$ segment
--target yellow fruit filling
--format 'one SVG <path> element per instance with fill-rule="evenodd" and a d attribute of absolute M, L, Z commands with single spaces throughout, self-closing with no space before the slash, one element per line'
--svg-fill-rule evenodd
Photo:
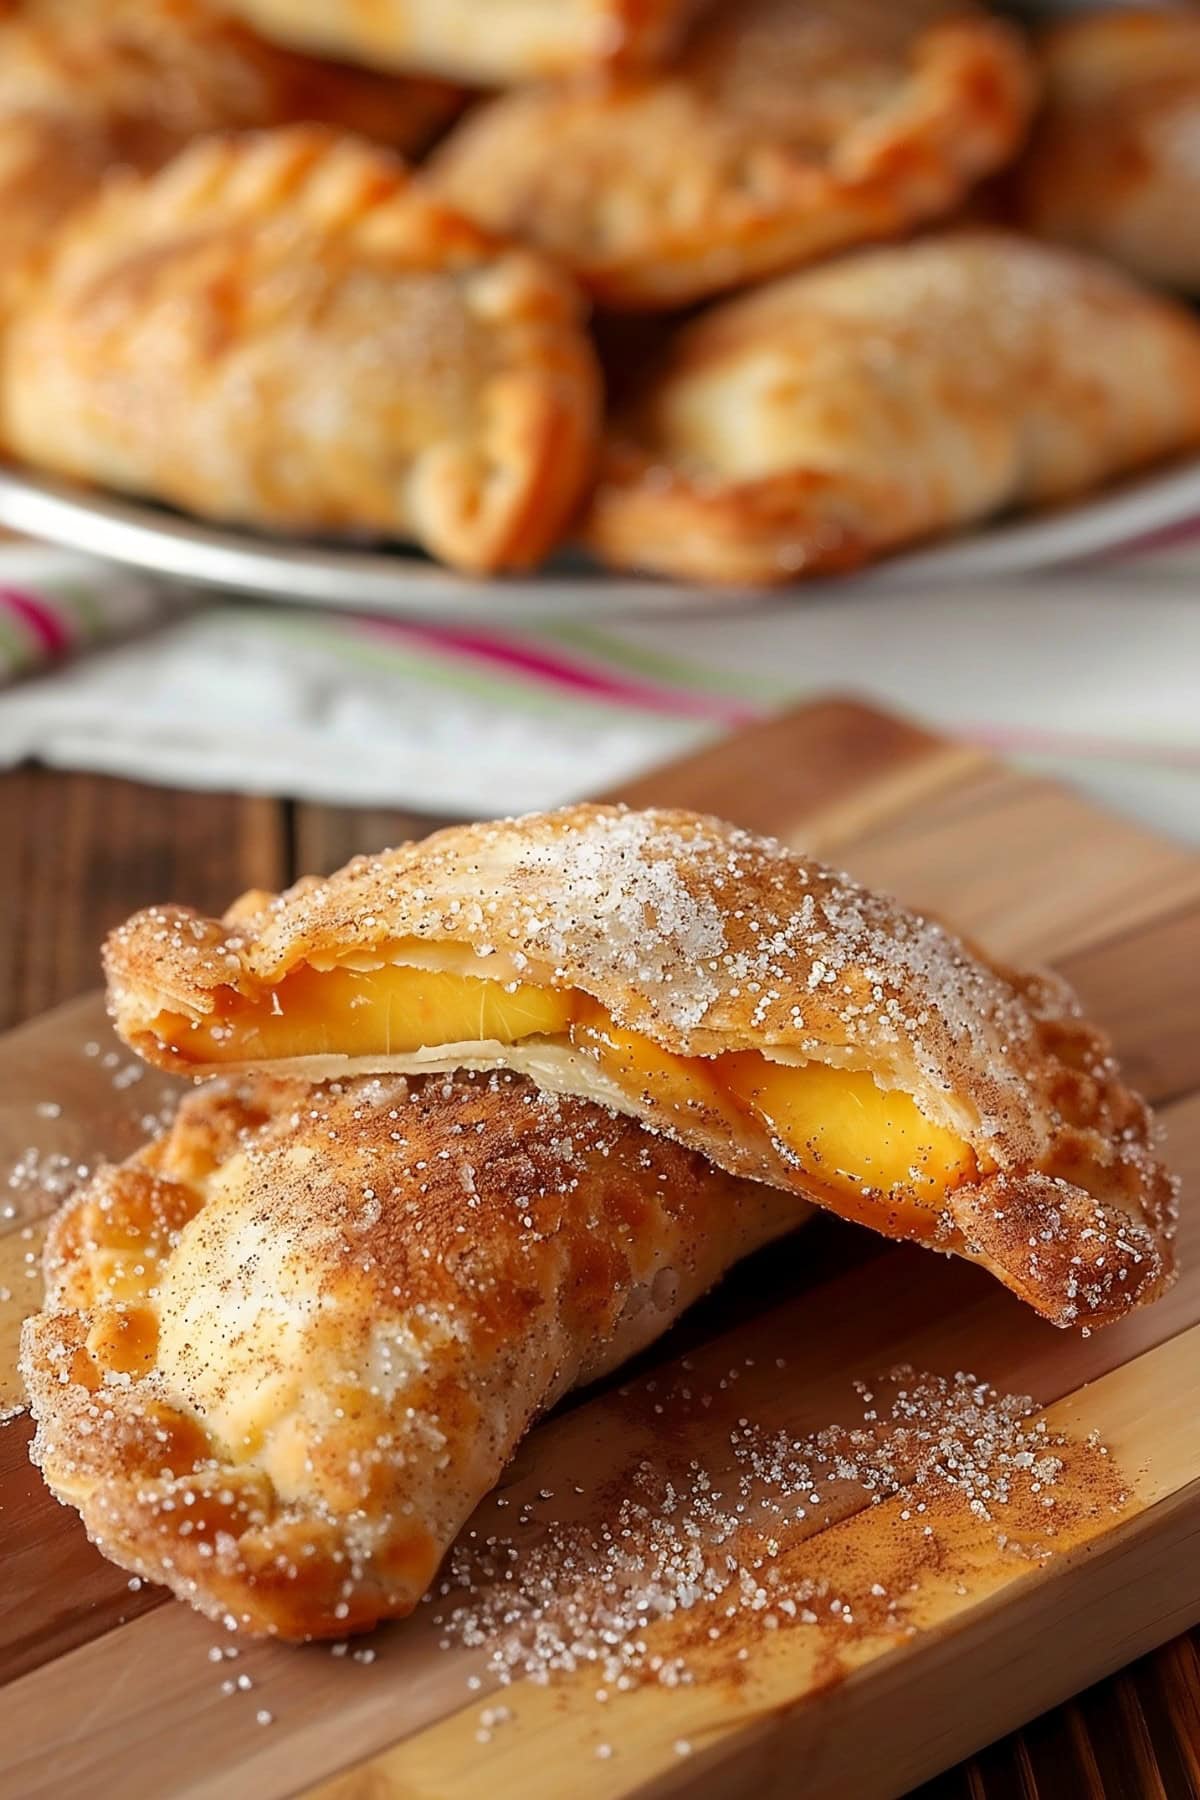
<path fill-rule="evenodd" d="M 960 1137 L 927 1119 L 907 1093 L 879 1088 L 869 1072 L 834 1068 L 817 1061 L 795 1065 L 770 1061 L 755 1051 L 689 1058 L 666 1051 L 641 1034 L 619 1027 L 599 1004 L 581 993 L 388 962 L 372 969 L 300 967 L 258 998 L 229 993 L 214 1016 L 198 1021 L 164 1013 L 154 1022 L 154 1034 L 188 1063 L 247 1063 L 329 1055 L 363 1059 L 402 1056 L 442 1046 L 496 1043 L 504 1046 L 535 1038 L 574 1046 L 632 1099 L 645 1098 L 681 1121 L 702 1113 L 726 1122 L 733 1135 L 744 1135 L 749 1121 L 769 1135 L 801 1171 L 836 1197 L 839 1212 L 880 1227 L 879 1192 L 892 1196 L 892 1230 L 917 1237 L 932 1234 L 943 1194 L 976 1172 L 974 1153 Z"/>
<path fill-rule="evenodd" d="M 429 1046 L 487 1041 L 508 1044 L 532 1036 L 562 1036 L 572 1017 L 573 993 L 520 983 L 511 989 L 500 982 L 435 970 L 388 964 L 371 970 L 298 968 L 261 997 L 230 995 L 216 1014 L 196 1022 L 166 1013 L 151 1028 L 160 1041 L 171 1045 L 188 1062 L 254 1063 L 263 1060 L 332 1055 L 355 1057 L 406 1055 Z"/>
<path fill-rule="evenodd" d="M 909 1094 L 879 1088 L 869 1072 L 839 1069 L 814 1061 L 797 1067 L 771 1062 L 753 1051 L 719 1058 L 728 1089 L 796 1159 L 797 1165 L 837 1192 L 842 1215 L 880 1227 L 877 1192 L 905 1196 L 897 1208 L 896 1228 L 911 1236 L 930 1236 L 938 1225 L 941 1199 L 948 1191 L 976 1173 L 976 1160 L 969 1146 L 955 1134 L 925 1118 Z"/>

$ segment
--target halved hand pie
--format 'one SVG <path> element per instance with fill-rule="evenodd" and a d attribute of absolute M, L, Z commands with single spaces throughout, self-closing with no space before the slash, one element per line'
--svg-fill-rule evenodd
<path fill-rule="evenodd" d="M 488 0 L 482 8 L 479 0 L 371 0 L 371 4 L 346 4 L 346 0 L 225 0 L 230 9 L 280 41 L 381 68 L 423 69 L 488 86 L 541 79 L 570 72 L 653 62 L 673 45 L 689 15 L 708 0 Z"/>
<path fill-rule="evenodd" d="M 1008 24 L 952 0 L 728 0 L 705 10 L 679 61 L 657 75 L 523 90 L 502 97 L 472 114 L 435 153 L 431 176 L 451 202 L 493 228 L 515 232 L 555 254 L 608 306 L 637 309 L 673 307 L 948 213 L 977 178 L 1005 162 L 1019 145 L 1032 107 L 1033 79 L 1021 38 Z"/>
<path fill-rule="evenodd" d="M 1140 466 L 1200 445 L 1200 325 L 1188 314 L 1100 263 L 1002 233 L 961 231 L 896 247 L 866 250 L 758 289 L 682 325 L 662 367 L 614 422 L 584 535 L 611 564 L 705 581 L 762 584 L 853 566 L 910 542 L 1013 508 L 1066 500 Z"/>
<path fill-rule="evenodd" d="M 556 540 L 590 473 L 599 404 L 597 371 L 573 286 L 538 255 L 501 243 L 438 204 L 385 151 L 311 127 L 254 135 L 200 140 L 154 177 L 117 180 L 72 218 L 5 342 L 2 436 L 8 448 L 38 465 L 163 499 L 202 515 L 276 529 L 411 538 L 445 561 L 480 571 L 534 563 Z"/>
<path fill-rule="evenodd" d="M 1200 295 L 1200 13 L 1183 7 L 1118 8 L 1101 8 L 1057 24 L 1045 33 L 1041 45 L 1047 97 L 1030 150 L 1016 173 L 1015 186 L 1021 219 L 1035 231 L 1109 256 L 1149 280 Z"/>
<path fill-rule="evenodd" d="M 601 1100 L 703 1152 L 722 1168 L 788 1189 L 880 1231 L 972 1257 L 1057 1323 L 1108 1321 L 1161 1291 L 1171 1275 L 1173 1183 L 1153 1152 L 1148 1109 L 1123 1086 L 1103 1035 L 1082 1021 L 1074 998 L 1058 980 L 1003 970 L 942 928 L 811 860 L 702 816 L 581 806 L 518 821 L 456 828 L 300 884 L 278 899 L 251 894 L 220 923 L 172 906 L 137 914 L 105 947 L 112 1008 L 121 1035 L 147 1060 L 180 1071 L 273 1067 L 317 1077 L 370 1070 L 517 1068 L 545 1087 Z"/>
<path fill-rule="evenodd" d="M 283 1637 L 336 1636 L 412 1611 L 458 1529 L 497 1479 L 530 1422 L 572 1386 L 595 1378 L 648 1345 L 738 1257 L 797 1225 L 809 1210 L 792 1196 L 724 1175 L 699 1156 L 587 1102 L 549 1097 L 516 1076 L 364 1080 L 326 1089 L 266 1078 L 232 1087 L 211 1083 L 185 1102 L 173 1129 L 127 1163 L 98 1175 L 54 1222 L 47 1246 L 47 1305 L 25 1326 L 22 1365 L 38 1427 L 33 1453 L 57 1497 L 79 1509 L 90 1534 L 108 1556 L 216 1616 Z"/>

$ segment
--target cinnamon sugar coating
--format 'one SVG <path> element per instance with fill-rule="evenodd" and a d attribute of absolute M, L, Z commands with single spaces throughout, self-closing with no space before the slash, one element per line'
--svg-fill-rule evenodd
<path fill-rule="evenodd" d="M 945 1193 L 935 1242 L 978 1261 L 1056 1323 L 1106 1323 L 1159 1293 L 1171 1277 L 1175 1184 L 1157 1155 L 1149 1109 L 1124 1084 L 1105 1035 L 1082 1018 L 1076 998 L 1056 976 L 1009 971 L 943 927 L 813 860 L 704 816 L 582 805 L 514 821 L 457 827 L 301 883 L 278 898 L 251 895 L 220 922 L 172 905 L 140 913 L 111 936 L 105 952 L 112 1012 L 124 1040 L 150 1061 L 196 1073 L 206 1065 L 186 1056 L 187 1022 L 215 1018 L 233 995 L 266 1000 L 288 973 L 305 964 L 405 962 L 432 948 L 461 955 L 466 972 L 591 995 L 615 1021 L 671 1055 L 698 1059 L 751 1049 L 772 1059 L 869 1072 L 877 1087 L 909 1094 L 923 1116 L 971 1146 L 974 1172 Z M 446 1066 L 526 1066 L 542 1083 L 621 1105 L 735 1173 L 777 1185 L 839 1210 L 839 1198 L 776 1137 L 732 1130 L 728 1113 L 697 1096 L 680 1115 L 655 1087 L 618 1091 L 588 1055 L 544 1039 L 527 1051 L 519 1044 L 451 1045 Z M 292 1063 L 310 1075 L 443 1066 L 434 1047 L 410 1056 L 331 1055 Z M 908 1236 L 902 1192 L 867 1193 L 881 1230 Z M 164 1010 L 174 1017 L 181 1042 L 165 1040 L 154 1024 Z"/>
<path fill-rule="evenodd" d="M 800 1223 L 808 1209 L 793 1197 L 728 1177 L 695 1155 L 589 1103 L 544 1095 L 517 1076 L 364 1079 L 324 1089 L 266 1077 L 236 1085 L 208 1084 L 185 1101 L 173 1128 L 125 1164 L 99 1173 L 55 1220 L 46 1248 L 46 1309 L 26 1324 L 21 1362 L 38 1428 L 33 1454 L 58 1498 L 78 1508 L 91 1536 L 111 1559 L 250 1631 L 291 1637 L 340 1636 L 412 1610 L 456 1532 L 497 1478 L 531 1421 L 572 1386 L 595 1378 L 649 1343 L 739 1256 Z"/>

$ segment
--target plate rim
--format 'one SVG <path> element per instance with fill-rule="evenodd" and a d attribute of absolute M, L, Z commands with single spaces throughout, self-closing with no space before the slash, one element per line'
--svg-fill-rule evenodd
<path fill-rule="evenodd" d="M 153 503 L 0 463 L 0 524 L 34 539 L 178 582 L 283 603 L 341 608 L 423 619 L 540 620 L 586 613 L 711 613 L 855 589 L 892 590 L 999 579 L 1106 555 L 1200 516 L 1200 458 L 1199 454 L 1138 475 L 1078 503 L 1044 514 L 1017 516 L 938 543 L 918 547 L 842 577 L 805 579 L 780 588 L 713 587 L 618 575 L 598 567 L 553 565 L 526 576 L 472 577 L 442 567 L 401 548 L 333 545 L 267 537 L 170 512 Z"/>

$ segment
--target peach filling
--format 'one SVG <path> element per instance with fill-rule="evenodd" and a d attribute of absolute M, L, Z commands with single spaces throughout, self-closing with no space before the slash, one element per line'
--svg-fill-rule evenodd
<path fill-rule="evenodd" d="M 154 1035 L 187 1063 L 252 1064 L 307 1057 L 396 1058 L 443 1046 L 495 1043 L 505 1046 L 536 1039 L 584 1054 L 630 1098 L 643 1098 L 681 1121 L 701 1114 L 722 1119 L 736 1137 L 752 1126 L 766 1132 L 808 1180 L 827 1190 L 840 1213 L 880 1226 L 879 1193 L 891 1196 L 892 1229 L 905 1235 L 931 1235 L 944 1194 L 977 1170 L 973 1151 L 960 1137 L 927 1119 L 905 1092 L 881 1089 L 868 1071 L 771 1061 L 755 1051 L 689 1058 L 666 1051 L 644 1036 L 616 1025 L 602 1006 L 580 992 L 389 963 L 370 969 L 300 967 L 260 996 L 224 995 L 218 1013 L 198 1021 L 163 1013 L 153 1024 Z"/>

